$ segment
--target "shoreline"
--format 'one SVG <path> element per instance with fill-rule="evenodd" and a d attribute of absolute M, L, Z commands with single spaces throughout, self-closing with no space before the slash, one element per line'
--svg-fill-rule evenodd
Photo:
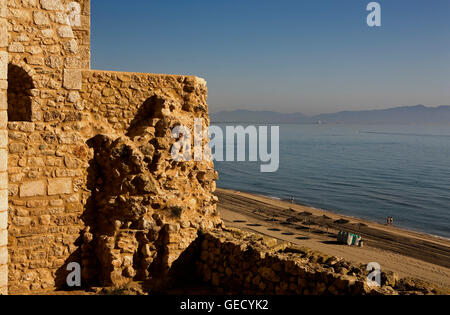
<path fill-rule="evenodd" d="M 240 191 L 218 188 L 215 194 L 219 197 L 218 211 L 226 226 L 233 227 L 246 230 L 303 246 L 331 255 L 341 257 L 354 262 L 365 264 L 372 262 L 378 262 L 383 269 L 392 271 L 403 277 L 411 277 L 418 278 L 450 290 L 450 240 L 407 229 L 389 226 L 368 220 L 339 214 L 326 210 L 295 204 L 281 200 Z M 361 235 L 364 241 L 364 248 L 337 244 L 336 235 L 339 230 L 344 230 Z M 343 219 L 345 223 L 335 223 Z"/>
<path fill-rule="evenodd" d="M 337 216 L 339 216 L 356 221 L 360 221 L 369 223 L 373 225 L 377 225 L 405 231 L 418 234 L 424 236 L 436 238 L 445 241 L 450 241 L 450 237 L 447 237 L 430 233 L 423 230 L 419 230 L 412 227 L 400 226 L 395 225 L 391 226 L 384 224 L 372 219 L 368 218 L 359 217 L 346 214 L 340 213 L 331 209 L 327 209 L 319 208 L 315 206 L 301 203 L 294 202 L 293 206 L 294 205 L 307 208 L 316 210 L 320 212 L 327 213 Z M 277 201 L 283 202 L 291 204 L 288 199 L 284 199 L 280 197 L 268 195 L 258 192 L 250 191 L 236 190 L 228 188 L 220 187 L 216 188 L 220 190 L 225 190 L 257 196 L 263 198 L 267 198 L 272 200 Z"/>

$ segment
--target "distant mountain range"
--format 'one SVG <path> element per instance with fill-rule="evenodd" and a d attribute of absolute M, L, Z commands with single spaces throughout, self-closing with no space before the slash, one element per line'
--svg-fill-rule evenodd
<path fill-rule="evenodd" d="M 288 123 L 295 124 L 312 124 L 321 123 L 325 124 L 329 123 L 334 124 L 405 124 L 428 123 L 443 123 L 450 124 L 450 105 L 445 105 L 437 107 L 427 107 L 423 105 L 411 106 L 397 107 L 380 110 L 346 111 L 328 114 L 323 114 L 312 116 L 308 116 L 301 113 L 281 113 L 273 111 L 253 111 L 245 110 L 223 111 L 211 114 L 211 121 L 218 123 L 222 122 L 239 123 L 255 123 L 284 124 Z"/>

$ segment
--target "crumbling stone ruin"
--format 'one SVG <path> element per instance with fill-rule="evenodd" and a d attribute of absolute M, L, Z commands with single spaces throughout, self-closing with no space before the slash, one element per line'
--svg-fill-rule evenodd
<path fill-rule="evenodd" d="M 197 243 L 198 251 L 195 263 L 197 277 L 210 284 L 219 294 L 272 295 L 408 295 L 445 294 L 444 291 L 418 279 L 398 277 L 395 273 L 382 271 L 380 276 L 381 286 L 372 286 L 368 284 L 366 265 L 358 265 L 338 257 L 330 256 L 285 242 L 280 242 L 275 239 L 231 228 L 223 228 L 219 230 L 212 229 L 200 235 Z"/>
<path fill-rule="evenodd" d="M 167 281 L 166 277 L 172 264 L 180 255 L 197 237 L 198 229 L 210 229 L 219 225 L 220 221 L 215 212 L 215 199 L 212 195 L 217 175 L 210 162 L 175 162 L 170 154 L 171 140 L 170 130 L 181 123 L 186 126 L 192 123 L 190 114 L 182 112 L 181 104 L 155 96 L 145 103 L 137 118 L 131 124 L 126 135 L 113 139 L 105 135 L 99 135 L 91 139 L 88 144 L 95 149 L 92 170 L 93 216 L 83 235 L 85 241 L 81 252 L 87 260 L 85 271 L 89 269 L 96 257 L 89 257 L 92 253 L 99 259 L 102 283 L 117 286 L 123 285 L 133 279 L 140 280 L 153 279 L 153 284 L 163 280 Z M 85 274 L 85 280 L 95 276 L 95 269 L 93 274 Z"/>
<path fill-rule="evenodd" d="M 197 229 L 217 227 L 221 222 L 215 211 L 217 198 L 213 196 L 216 175 L 211 161 L 174 163 L 170 157 L 170 148 L 176 140 L 171 137 L 171 130 L 175 125 L 193 126 L 195 118 L 203 118 L 204 129 L 209 122 L 206 99 L 207 92 L 205 80 L 194 77 L 96 71 L 90 69 L 90 0 L 0 0 L 0 205 L 0 293 L 27 293 L 64 287 L 67 274 L 66 266 L 73 261 L 82 264 L 83 284 L 119 285 L 131 279 L 153 279 L 156 284 L 168 273 L 171 265 L 197 235 Z"/>

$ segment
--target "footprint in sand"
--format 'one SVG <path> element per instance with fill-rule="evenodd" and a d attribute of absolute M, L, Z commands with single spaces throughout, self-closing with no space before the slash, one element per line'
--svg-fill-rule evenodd
<path fill-rule="evenodd" d="M 247 226 L 252 227 L 259 227 L 263 225 L 259 224 L 247 224 Z"/>
<path fill-rule="evenodd" d="M 245 223 L 248 221 L 240 220 L 235 220 L 232 222 L 237 223 Z"/>
<path fill-rule="evenodd" d="M 267 230 L 271 231 L 275 231 L 278 232 L 282 230 L 275 228 L 271 228 Z"/>
<path fill-rule="evenodd" d="M 283 232 L 282 235 L 286 235 L 289 236 L 296 235 L 294 233 L 290 232 Z"/>

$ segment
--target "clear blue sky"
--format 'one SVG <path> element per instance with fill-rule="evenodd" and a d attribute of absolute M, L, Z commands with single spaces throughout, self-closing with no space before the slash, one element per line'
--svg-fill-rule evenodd
<path fill-rule="evenodd" d="M 382 8 L 382 28 L 369 28 L 366 23 L 368 0 L 268 0 L 131 0 L 127 1 L 109 0 L 92 0 L 92 69 L 196 75 L 208 80 L 210 111 L 237 109 L 272 110 L 312 114 L 345 110 L 385 108 L 395 106 L 423 104 L 433 106 L 450 104 L 450 0 L 400 0 L 378 1 Z"/>

